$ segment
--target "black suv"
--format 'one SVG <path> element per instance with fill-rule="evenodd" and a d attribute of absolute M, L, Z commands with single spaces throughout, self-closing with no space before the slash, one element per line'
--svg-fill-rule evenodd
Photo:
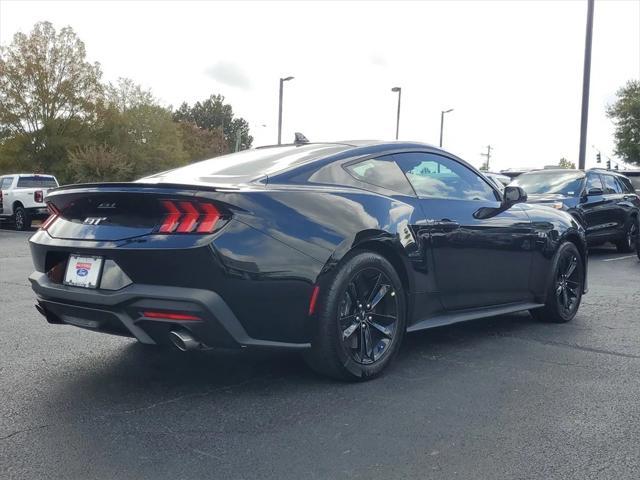
<path fill-rule="evenodd" d="M 528 193 L 528 202 L 546 204 L 554 208 L 566 211 L 575 217 L 585 228 L 588 244 L 593 247 L 611 240 L 620 252 L 632 252 L 635 248 L 636 238 L 639 231 L 639 220 L 640 200 L 630 180 L 623 175 L 609 170 L 593 169 L 585 171 L 568 169 L 547 169 L 530 171 L 519 176 L 511 183 L 523 188 Z"/>

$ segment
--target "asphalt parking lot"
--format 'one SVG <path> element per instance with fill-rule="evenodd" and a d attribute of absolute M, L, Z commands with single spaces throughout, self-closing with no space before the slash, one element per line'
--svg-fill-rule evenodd
<path fill-rule="evenodd" d="M 27 242 L 29 234 L 0 228 L 0 478 L 35 478 L 264 479 L 362 478 L 507 479 L 640 479 L 640 288 L 640 264 L 634 255 L 621 255 L 606 247 L 590 252 L 589 291 L 574 322 L 564 325 L 540 324 L 526 314 L 498 317 L 409 335 L 395 364 L 383 378 L 363 384 L 336 383 L 311 373 L 295 354 L 239 352 L 185 354 L 140 346 L 129 339 L 96 334 L 73 327 L 47 325 L 33 307 L 34 297 L 26 279 L 32 268 Z"/>

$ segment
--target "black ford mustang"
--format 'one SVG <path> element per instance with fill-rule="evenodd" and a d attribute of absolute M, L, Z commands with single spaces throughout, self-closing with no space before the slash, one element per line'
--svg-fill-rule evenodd
<path fill-rule="evenodd" d="M 381 372 L 398 352 L 404 333 L 461 321 L 525 310 L 544 321 L 567 322 L 574 317 L 586 288 L 587 251 L 584 231 L 568 213 L 544 206 L 525 204 L 526 194 L 520 187 L 507 187 L 503 194 L 476 169 L 447 152 L 419 143 L 344 142 L 291 145 L 261 148 L 204 161 L 129 183 L 73 185 L 55 189 L 45 198 L 53 214 L 29 241 L 36 269 L 29 279 L 38 297 L 37 307 L 50 323 L 69 324 L 101 332 L 131 336 L 146 344 L 173 344 L 183 350 L 222 347 L 269 347 L 301 350 L 310 364 L 324 374 L 347 379 L 369 378 Z"/>

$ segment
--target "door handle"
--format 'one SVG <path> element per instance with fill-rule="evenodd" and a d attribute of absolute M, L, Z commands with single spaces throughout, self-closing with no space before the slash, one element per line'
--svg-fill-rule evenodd
<path fill-rule="evenodd" d="M 432 224 L 436 227 L 446 231 L 453 230 L 460 228 L 460 223 L 453 221 L 450 220 L 445 218 L 435 222 Z"/>

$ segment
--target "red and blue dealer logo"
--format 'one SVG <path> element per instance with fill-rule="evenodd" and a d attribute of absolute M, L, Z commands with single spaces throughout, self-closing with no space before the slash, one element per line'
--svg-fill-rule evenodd
<path fill-rule="evenodd" d="M 75 265 L 76 271 L 76 275 L 82 277 L 84 277 L 88 275 L 89 271 L 91 268 L 91 264 L 89 263 L 79 263 Z"/>

